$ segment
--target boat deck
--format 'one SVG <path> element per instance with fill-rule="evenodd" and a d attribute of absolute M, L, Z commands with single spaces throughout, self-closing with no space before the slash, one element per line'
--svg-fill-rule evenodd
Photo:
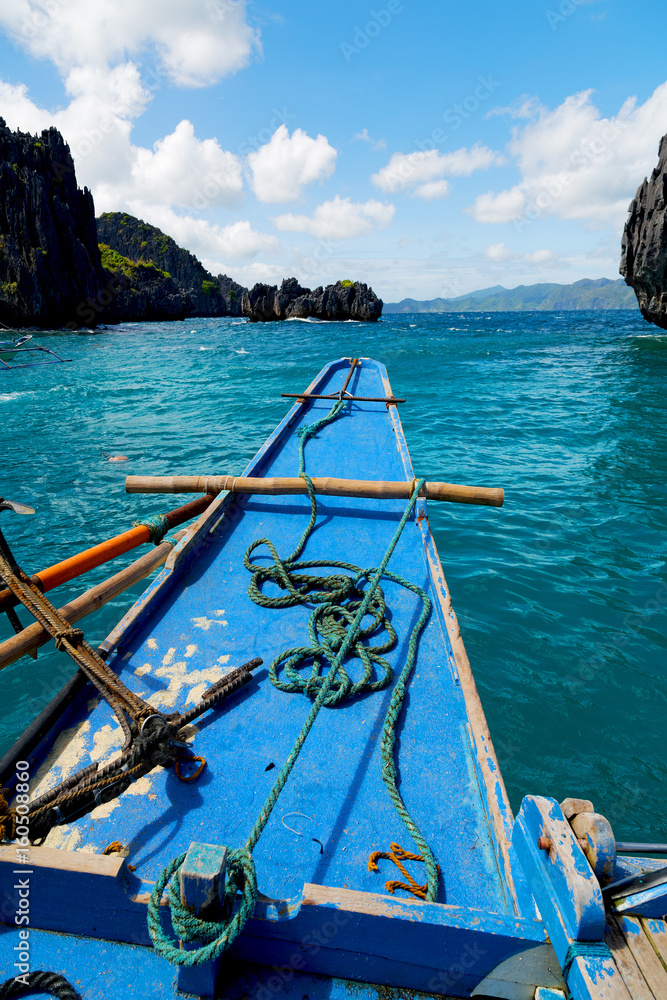
<path fill-rule="evenodd" d="M 125 794 L 72 824 L 54 829 L 45 845 L 99 853 L 120 836 L 140 879 L 153 881 L 168 862 L 194 840 L 242 846 L 303 723 L 310 699 L 276 690 L 267 677 L 269 662 L 283 649 L 306 645 L 309 608 L 269 609 L 256 606 L 246 594 L 250 576 L 243 566 L 243 554 L 255 538 L 270 537 L 285 556 L 292 551 L 309 518 L 307 497 L 227 497 L 196 552 L 190 551 L 171 575 L 173 586 L 157 585 L 161 601 L 146 602 L 134 628 L 125 623 L 117 634 L 121 649 L 110 662 L 128 686 L 166 713 L 195 703 L 207 687 L 229 669 L 259 654 L 265 661 L 252 683 L 202 720 L 192 741 L 193 751 L 207 760 L 207 768 L 196 784 L 181 784 L 174 773 L 160 768 L 136 782 Z M 434 581 L 425 545 L 433 547 L 422 501 L 416 518 L 407 524 L 390 568 L 430 591 L 435 607 L 423 637 L 399 732 L 401 785 L 408 805 L 432 845 L 441 869 L 440 901 L 503 913 L 515 911 L 498 866 L 493 831 L 479 789 L 466 704 L 444 617 L 444 581 Z M 306 882 L 376 892 L 397 872 L 389 862 L 381 863 L 383 874 L 368 872 L 368 855 L 396 841 L 412 849 L 380 776 L 379 737 L 393 686 L 322 711 L 255 853 L 261 891 L 275 898 L 295 897 Z M 398 424 L 384 403 L 350 402 L 341 420 L 325 428 L 305 449 L 309 474 L 369 479 L 411 480 L 414 475 Z M 319 497 L 319 518 L 303 558 L 340 559 L 365 567 L 375 565 L 390 542 L 405 502 Z M 93 695 L 69 724 L 35 774 L 35 793 L 94 761 L 104 761 L 120 747 L 121 733 L 106 703 Z M 298 469 L 296 427 L 305 408 L 307 424 L 331 410 L 330 400 L 316 400 L 297 406 L 252 464 L 249 475 L 292 476 Z M 398 647 L 388 654 L 395 676 L 405 657 L 409 631 L 421 607 L 417 596 L 388 580 L 383 586 L 399 636 Z M 378 365 L 366 361 L 355 372 L 348 390 L 356 395 L 383 396 L 389 391 Z M 346 374 L 347 362 L 331 368 L 320 392 L 339 389 Z M 261 548 L 252 557 L 266 563 Z"/>
<path fill-rule="evenodd" d="M 666 920 L 652 919 L 630 915 L 608 913 L 605 938 L 621 978 L 633 1000 L 665 1000 L 667 996 L 667 924 Z"/>
<path fill-rule="evenodd" d="M 261 896 L 249 934 L 236 941 L 233 956 L 270 965 L 289 961 L 297 941 L 300 954 L 309 928 L 327 926 L 327 914 L 346 911 L 346 927 L 295 980 L 287 995 L 333 997 L 368 990 L 343 980 L 371 981 L 464 997 L 504 957 L 543 944 L 545 935 L 511 844 L 512 816 L 427 519 L 425 500 L 418 500 L 388 567 L 426 590 L 433 604 L 397 728 L 397 762 L 404 801 L 432 848 L 440 868 L 437 904 L 386 894 L 385 882 L 401 876 L 389 861 L 380 861 L 380 873 L 369 871 L 369 855 L 397 843 L 415 850 L 381 778 L 380 741 L 383 721 L 422 602 L 412 592 L 385 578 L 382 584 L 399 641 L 386 656 L 395 673 L 389 687 L 322 710 L 253 854 Z M 197 782 L 181 783 L 172 769 L 155 768 L 118 797 L 72 823 L 54 828 L 29 863 L 42 865 L 34 894 L 33 965 L 85 978 L 84 997 L 108 996 L 100 986 L 107 976 L 133 996 L 132 961 L 141 966 L 141 995 L 172 996 L 174 970 L 147 945 L 145 896 L 167 864 L 194 843 L 242 847 L 307 716 L 311 698 L 278 690 L 268 678 L 268 665 L 282 650 L 309 645 L 307 623 L 311 608 L 268 609 L 252 602 L 242 556 L 254 540 L 269 537 L 282 555 L 291 554 L 311 514 L 307 497 L 220 495 L 176 547 L 164 569 L 102 646 L 123 682 L 162 712 L 182 711 L 199 701 L 205 689 L 233 668 L 259 655 L 265 661 L 248 685 L 192 725 L 187 741 L 208 764 Z M 306 468 L 309 475 L 412 482 L 415 478 L 395 404 L 350 399 L 342 416 L 306 444 Z M 364 567 L 377 566 L 396 530 L 406 501 L 319 497 L 317 524 L 302 556 L 309 560 L 340 560 Z M 109 707 L 89 686 L 31 760 L 31 793 L 37 796 L 92 762 L 106 763 L 121 749 L 121 731 Z M 294 476 L 298 470 L 297 430 L 329 412 L 334 401 L 319 399 L 296 403 L 244 473 L 248 476 Z M 386 398 L 393 395 L 383 365 L 363 358 L 347 389 L 355 396 Z M 309 388 L 312 393 L 339 392 L 349 373 L 348 359 L 329 364 Z M 257 994 L 272 973 L 264 967 L 254 989 L 239 985 L 240 995 Z M 57 901 L 71 883 L 80 902 L 62 907 Z M 453 980 L 446 970 L 470 954 L 476 957 Z M 423 863 L 407 862 L 416 882 L 426 882 Z M 110 844 L 121 841 L 122 857 L 100 858 Z M 267 564 L 266 548 L 254 551 L 252 561 Z M 238 982 L 243 983 L 255 966 L 240 966 Z M 358 677 L 361 662 L 351 661 L 350 674 Z M 86 971 L 97 969 L 97 987 Z M 326 969 L 330 979 L 309 975 Z"/>

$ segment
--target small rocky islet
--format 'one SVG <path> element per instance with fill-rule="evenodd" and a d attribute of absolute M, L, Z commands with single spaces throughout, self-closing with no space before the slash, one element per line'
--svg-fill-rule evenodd
<path fill-rule="evenodd" d="M 280 287 L 260 284 L 249 290 L 226 275 L 211 275 L 198 259 L 157 228 L 123 212 L 104 213 L 96 220 L 92 192 L 78 187 L 71 153 L 58 129 L 50 128 L 37 136 L 9 129 L 0 117 L 0 324 L 6 327 L 77 328 L 131 321 L 184 319 L 188 317 L 245 316 L 251 321 L 276 321 L 294 317 L 339 320 L 377 320 L 382 312 L 382 302 L 365 283 L 345 281 L 312 290 L 301 287 L 296 278 L 285 279 Z"/>

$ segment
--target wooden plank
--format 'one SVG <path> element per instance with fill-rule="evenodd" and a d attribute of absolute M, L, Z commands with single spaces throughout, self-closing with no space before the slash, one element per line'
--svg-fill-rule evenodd
<path fill-rule="evenodd" d="M 450 995 L 454 988 L 470 991 L 505 960 L 545 941 L 541 922 L 449 905 L 308 884 L 299 896 L 289 901 L 259 898 L 254 915 L 235 944 L 232 954 L 240 959 L 265 965 L 290 965 L 296 954 L 300 971 Z M 144 945 L 149 944 L 146 909 L 151 887 L 127 870 L 124 857 L 30 847 L 30 927 Z M 12 925 L 18 904 L 15 845 L 4 848 L 0 866 L 0 921 Z"/>
<path fill-rule="evenodd" d="M 23 848 L 13 843 L 12 845 L 0 845 L 0 870 L 17 865 L 17 851 L 27 854 L 26 864 L 31 868 L 40 868 L 58 871 L 97 876 L 106 879 L 116 879 L 125 862 L 125 858 L 116 854 L 98 855 L 82 851 L 66 851 L 53 848 L 31 846 Z"/>
<path fill-rule="evenodd" d="M 664 967 L 644 929 L 641 918 L 629 916 L 617 916 L 616 920 L 633 955 L 643 975 L 656 998 L 667 998 L 667 971 Z"/>
<path fill-rule="evenodd" d="M 572 964 L 568 978 L 567 986 L 571 1000 L 638 1000 L 634 993 L 630 992 L 611 956 L 606 960 L 596 957 L 577 957 Z"/>
<path fill-rule="evenodd" d="M 633 1000 L 656 1000 L 632 952 L 621 929 L 618 925 L 614 915 L 610 913 L 605 932 L 605 940 L 611 951 L 614 961 Z M 656 999 L 664 1000 L 664 996 Z"/>
<path fill-rule="evenodd" d="M 647 918 L 640 918 L 646 934 L 656 953 L 666 970 L 667 970 L 667 921 Z"/>
<path fill-rule="evenodd" d="M 227 848 L 223 846 L 197 843 L 191 843 L 180 871 L 181 902 L 194 912 L 195 916 L 208 920 L 219 920 L 222 903 L 224 899 Z M 214 997 L 216 980 L 221 963 L 220 958 L 214 962 L 209 962 L 191 967 L 178 966 L 178 991 L 201 997 Z M 181 949 L 194 950 L 196 946 L 181 942 Z"/>
<path fill-rule="evenodd" d="M 571 942 L 602 941 L 605 924 L 605 913 L 599 884 L 556 800 L 540 797 L 526 796 L 523 801 L 513 831 L 512 840 L 559 961 L 563 963 Z M 538 848 L 538 838 L 545 838 L 550 845 L 548 851 Z"/>

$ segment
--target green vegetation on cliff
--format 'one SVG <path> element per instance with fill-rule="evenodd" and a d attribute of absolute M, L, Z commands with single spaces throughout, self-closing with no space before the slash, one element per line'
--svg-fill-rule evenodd
<path fill-rule="evenodd" d="M 125 213 L 103 213 L 97 220 L 98 239 L 113 251 L 134 264 L 147 263 L 173 278 L 180 291 L 190 302 L 190 315 L 213 316 L 240 315 L 240 302 L 244 288 L 222 274 L 215 279 L 194 255 L 182 248 L 169 236 L 156 227 Z"/>
<path fill-rule="evenodd" d="M 131 279 L 141 272 L 155 272 L 155 277 L 169 278 L 171 277 L 169 273 L 157 267 L 152 262 L 140 260 L 135 262 L 111 249 L 110 247 L 103 243 L 98 243 L 103 267 L 106 271 L 114 273 L 122 272 L 127 277 Z"/>

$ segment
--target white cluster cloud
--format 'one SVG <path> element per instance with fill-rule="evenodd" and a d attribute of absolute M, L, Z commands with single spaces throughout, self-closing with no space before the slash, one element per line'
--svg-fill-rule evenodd
<path fill-rule="evenodd" d="M 152 0 L 114 0 L 113 4 L 83 0 L 13 0 L 0 5 L 0 25 L 7 30 L 15 42 L 34 56 L 51 60 L 65 77 L 74 68 L 120 64 L 149 50 L 153 51 L 157 64 L 156 74 L 163 74 L 179 86 L 204 86 L 215 82 L 246 65 L 259 45 L 258 33 L 247 23 L 245 0 Z"/>
<path fill-rule="evenodd" d="M 287 126 L 283 124 L 274 133 L 270 141 L 247 156 L 252 178 L 251 183 L 255 194 L 259 201 L 267 203 L 284 203 L 298 200 L 304 186 L 331 176 L 335 168 L 337 153 L 323 134 L 314 139 L 298 127 L 290 137 Z"/>
<path fill-rule="evenodd" d="M 374 184 L 386 193 L 402 192 L 412 189 L 413 196 L 430 200 L 446 196 L 449 192 L 450 186 L 444 176 L 468 176 L 479 169 L 488 169 L 503 162 L 502 155 L 478 143 L 469 149 L 465 147 L 443 155 L 436 150 L 418 151 L 409 154 L 393 153 L 388 164 L 370 178 Z"/>
<path fill-rule="evenodd" d="M 243 164 L 239 157 L 222 149 L 216 139 L 199 140 L 190 121 L 183 119 L 172 133 L 155 143 L 152 151 L 141 147 L 132 147 L 130 151 L 131 163 L 129 176 L 123 176 L 118 184 L 97 185 L 96 194 L 98 202 L 106 208 L 120 200 L 138 199 L 160 205 L 173 205 L 198 210 L 214 206 L 230 206 L 238 202 L 243 192 Z"/>
<path fill-rule="evenodd" d="M 554 260 L 554 255 L 552 251 L 547 249 L 539 249 L 535 251 L 522 254 L 516 254 L 506 246 L 504 242 L 488 245 L 483 250 L 485 258 L 496 263 L 503 263 L 513 260 L 520 260 L 528 263 L 539 264 L 547 263 Z"/>
<path fill-rule="evenodd" d="M 278 230 L 309 233 L 319 239 L 335 240 L 356 237 L 367 234 L 376 228 L 383 228 L 389 225 L 395 213 L 395 206 L 374 200 L 370 200 L 364 203 L 354 203 L 348 198 L 341 198 L 337 194 L 333 200 L 319 204 L 311 216 L 290 214 L 280 215 L 273 220 Z"/>
<path fill-rule="evenodd" d="M 518 225 L 542 216 L 552 215 L 560 218 L 582 220 L 594 227 L 613 226 L 617 231 L 622 227 L 628 206 L 641 180 L 656 165 L 658 144 L 667 121 L 667 87 L 666 83 L 659 86 L 643 105 L 634 98 L 626 100 L 616 115 L 604 118 L 593 103 L 591 90 L 570 96 L 553 111 L 526 97 L 509 109 L 499 109 L 527 122 L 514 128 L 509 150 L 521 171 L 521 181 L 509 189 L 481 194 L 469 210 L 476 222 L 505 223 L 513 221 Z"/>

